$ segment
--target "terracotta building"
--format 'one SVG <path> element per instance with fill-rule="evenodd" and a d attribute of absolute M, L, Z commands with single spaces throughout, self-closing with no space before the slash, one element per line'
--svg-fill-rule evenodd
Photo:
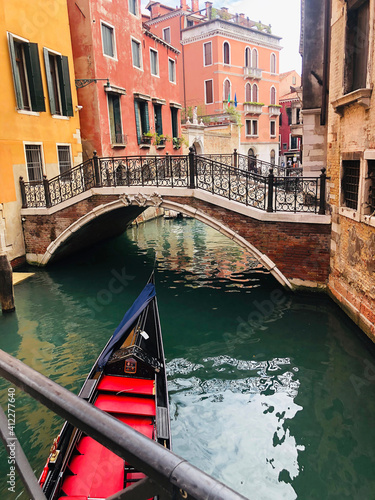
<path fill-rule="evenodd" d="M 24 182 L 41 181 L 45 174 L 49 179 L 82 162 L 79 113 L 74 81 L 74 72 L 67 7 L 65 2 L 44 3 L 37 7 L 26 0 L 15 2 L 0 0 L 0 56 L 2 67 L 0 85 L 2 108 L 0 127 L 0 252 L 5 252 L 14 266 L 21 263 L 24 258 L 25 251 L 20 212 L 22 206 L 19 179 L 22 175 Z"/>
<path fill-rule="evenodd" d="M 301 82 L 301 78 L 296 71 L 288 71 L 290 72 L 280 74 L 280 97 L 279 101 L 281 106 L 281 112 L 279 121 L 280 125 L 280 162 L 286 166 L 290 165 L 300 166 L 302 158 L 302 120 L 301 109 L 302 105 L 301 98 L 302 94 L 300 90 Z"/>
<path fill-rule="evenodd" d="M 76 78 L 78 82 L 78 99 L 81 106 L 82 140 L 84 157 L 90 157 L 95 149 L 100 156 L 112 156 L 150 154 L 162 154 L 176 152 L 180 146 L 180 109 L 178 81 L 179 50 L 143 27 L 140 0 L 112 0 L 105 9 L 100 0 L 68 0 L 68 5 Z"/>
<path fill-rule="evenodd" d="M 238 152 L 245 154 L 251 154 L 269 162 L 277 162 L 279 154 L 279 66 L 280 38 L 272 34 L 270 27 L 247 19 L 243 14 L 230 14 L 227 8 L 215 9 L 210 2 L 206 2 L 204 9 L 200 10 L 199 1 L 193 0 L 191 8 L 187 6 L 186 1 L 181 2 L 180 8 L 171 9 L 153 1 L 147 5 L 152 17 L 147 23 L 151 30 L 161 37 L 168 37 L 174 44 L 179 37 L 182 59 L 180 68 L 183 83 L 180 87 L 180 98 L 187 113 L 194 108 L 198 108 L 198 114 L 206 120 L 221 119 L 223 114 L 233 118 L 233 111 L 226 108 L 235 109 L 243 126 L 238 139 Z"/>

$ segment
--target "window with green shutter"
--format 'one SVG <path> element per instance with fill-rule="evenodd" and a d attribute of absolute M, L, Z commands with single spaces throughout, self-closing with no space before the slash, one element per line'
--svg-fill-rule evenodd
<path fill-rule="evenodd" d="M 9 49 L 14 83 L 17 107 L 18 109 L 39 112 L 45 111 L 45 106 L 43 89 L 38 49 L 38 44 L 21 41 L 12 35 L 8 34 Z"/>
<path fill-rule="evenodd" d="M 178 136 L 178 109 L 173 107 L 171 107 L 171 111 L 172 129 L 172 134 L 173 138 L 177 138 Z"/>
<path fill-rule="evenodd" d="M 148 102 L 145 100 L 134 100 L 135 110 L 136 128 L 138 144 L 142 144 L 142 138 L 143 134 L 145 134 L 150 131 L 149 122 Z"/>
<path fill-rule="evenodd" d="M 71 89 L 69 67 L 68 57 L 52 53 L 45 48 L 43 48 L 46 74 L 51 115 L 73 116 L 73 107 Z"/>
<path fill-rule="evenodd" d="M 155 132 L 159 135 L 163 135 L 162 116 L 162 105 L 158 104 L 154 104 L 154 112 L 155 128 Z"/>

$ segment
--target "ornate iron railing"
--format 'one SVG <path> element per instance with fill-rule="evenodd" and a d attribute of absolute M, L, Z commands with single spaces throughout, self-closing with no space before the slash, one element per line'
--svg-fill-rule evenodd
<path fill-rule="evenodd" d="M 284 212 L 299 212 L 324 214 L 326 209 L 326 176 L 324 168 L 320 177 L 301 177 L 302 169 L 290 169 L 276 166 L 235 152 L 231 155 L 197 155 L 191 150 L 189 155 L 135 156 L 100 158 L 95 154 L 93 158 L 50 180 L 44 177 L 42 181 L 25 182 L 21 177 L 20 182 L 23 208 L 53 207 L 95 187 L 147 186 L 200 189 L 236 202 L 262 210 Z"/>

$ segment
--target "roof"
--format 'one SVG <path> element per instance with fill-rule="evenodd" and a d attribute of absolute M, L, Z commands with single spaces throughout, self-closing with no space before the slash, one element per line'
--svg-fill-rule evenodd
<path fill-rule="evenodd" d="M 181 54 L 179 50 L 156 35 L 147 28 L 147 26 L 143 26 L 144 30 L 144 34 L 155 40 L 159 43 L 165 46 L 177 54 Z"/>
<path fill-rule="evenodd" d="M 294 99 L 299 100 L 297 92 L 292 92 L 279 97 L 279 101 L 285 101 L 292 100 Z"/>
<path fill-rule="evenodd" d="M 161 7 L 172 12 L 173 11 L 178 10 L 180 10 L 166 5 L 159 2 L 153 1 L 151 0 L 146 6 L 145 8 L 149 10 L 150 10 L 152 5 L 155 4 L 159 3 Z"/>

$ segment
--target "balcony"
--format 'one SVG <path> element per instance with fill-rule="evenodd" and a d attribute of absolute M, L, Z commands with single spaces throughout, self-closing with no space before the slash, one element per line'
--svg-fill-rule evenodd
<path fill-rule="evenodd" d="M 249 102 L 251 103 L 244 103 L 244 111 L 245 115 L 250 114 L 260 115 L 262 113 L 263 103 L 255 103 Z"/>
<path fill-rule="evenodd" d="M 281 106 L 277 105 L 269 105 L 268 108 L 270 117 L 271 116 L 279 116 L 281 113 Z"/>
<path fill-rule="evenodd" d="M 258 80 L 262 78 L 262 70 L 258 68 L 246 67 L 244 67 L 244 77 L 247 78 L 258 79 Z"/>
<path fill-rule="evenodd" d="M 127 135 L 120 133 L 115 133 L 111 138 L 111 144 L 112 148 L 122 148 L 126 147 L 128 141 L 127 140 Z"/>

